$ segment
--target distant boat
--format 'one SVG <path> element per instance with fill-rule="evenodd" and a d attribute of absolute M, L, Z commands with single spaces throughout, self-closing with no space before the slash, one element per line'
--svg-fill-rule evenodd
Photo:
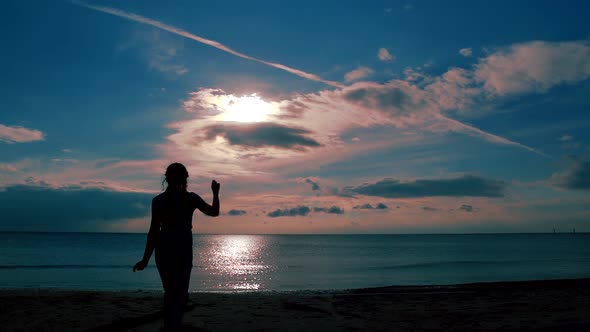
<path fill-rule="evenodd" d="M 556 230 L 557 229 L 553 228 L 553 234 L 556 234 Z"/>
<path fill-rule="evenodd" d="M 575 227 L 574 229 L 573 227 L 573 232 L 572 232 L 575 236 L 576 232 Z"/>

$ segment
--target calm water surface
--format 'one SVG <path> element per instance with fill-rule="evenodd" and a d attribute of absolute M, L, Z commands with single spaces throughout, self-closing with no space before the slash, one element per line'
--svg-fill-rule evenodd
<path fill-rule="evenodd" d="M 338 289 L 395 285 L 449 284 L 470 282 L 590 277 L 590 234 L 478 234 L 474 235 L 194 235 L 194 256 L 190 288 L 194 291 Z M 0 288 L 41 288 L 127 290 L 162 290 L 153 258 L 145 271 L 132 273 L 132 265 L 143 256 L 146 234 L 80 233 L 0 233 Z"/>

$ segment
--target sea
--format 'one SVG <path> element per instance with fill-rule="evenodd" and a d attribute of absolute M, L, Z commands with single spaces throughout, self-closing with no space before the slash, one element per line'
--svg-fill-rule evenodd
<path fill-rule="evenodd" d="M 563 234 L 493 234 L 377 235 L 194 235 L 194 249 L 190 291 L 200 292 L 332 290 L 399 285 L 444 285 L 464 283 L 571 278 L 590 278 L 590 233 Z M 56 289 L 124 291 L 128 290 L 161 291 L 162 287 L 153 257 L 145 271 L 133 272 L 132 267 L 143 256 L 147 234 L 97 233 L 0 233 L 0 289 Z"/>

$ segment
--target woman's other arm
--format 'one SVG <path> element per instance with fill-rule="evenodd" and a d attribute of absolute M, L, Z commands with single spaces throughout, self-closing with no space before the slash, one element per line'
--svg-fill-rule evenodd
<path fill-rule="evenodd" d="M 151 222 L 149 231 L 147 237 L 146 245 L 143 257 L 133 268 L 133 273 L 137 270 L 140 271 L 144 269 L 147 265 L 149 261 L 158 239 L 160 223 L 155 212 L 154 204 L 154 200 L 152 200 L 152 207 Z"/>

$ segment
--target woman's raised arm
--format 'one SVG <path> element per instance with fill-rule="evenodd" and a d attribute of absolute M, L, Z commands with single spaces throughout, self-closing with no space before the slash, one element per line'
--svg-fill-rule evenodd
<path fill-rule="evenodd" d="M 209 216 L 215 217 L 219 215 L 220 210 L 220 206 L 219 195 L 220 185 L 217 181 L 213 180 L 211 184 L 211 188 L 213 193 L 213 200 L 212 205 L 210 205 L 204 201 L 201 197 L 195 194 L 197 198 L 196 206 L 200 211 Z"/>

